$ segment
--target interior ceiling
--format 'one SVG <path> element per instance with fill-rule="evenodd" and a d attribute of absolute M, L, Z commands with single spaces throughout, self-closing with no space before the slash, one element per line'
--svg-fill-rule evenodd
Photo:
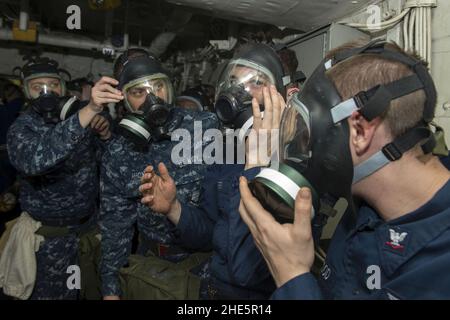
<path fill-rule="evenodd" d="M 145 1 L 131 0 L 122 0 L 120 6 L 112 11 L 92 10 L 88 4 L 88 0 L 72 1 L 74 0 L 48 0 L 44 1 L 36 0 L 30 0 L 35 12 L 39 12 L 43 25 L 49 27 L 53 30 L 68 31 L 65 29 L 66 21 L 68 16 L 65 12 L 68 6 L 74 3 L 81 7 L 81 30 L 76 32 L 82 33 L 88 36 L 100 39 L 108 37 L 107 23 L 108 19 L 112 19 L 112 26 L 111 35 L 121 38 L 126 28 L 130 36 L 130 43 L 136 44 L 141 41 L 143 45 L 149 45 L 152 40 L 160 33 L 170 28 L 169 23 L 170 14 L 174 11 L 175 6 L 162 0 L 149 0 Z M 189 22 L 189 23 L 178 30 L 181 37 L 185 39 L 187 44 L 194 42 L 197 45 L 202 42 L 207 29 L 213 22 L 210 17 L 202 15 L 195 14 Z M 199 10 L 193 9 L 194 13 Z"/>
<path fill-rule="evenodd" d="M 176 26 L 176 22 L 170 20 L 171 14 L 180 7 L 162 0 L 121 0 L 120 6 L 111 11 L 94 10 L 90 8 L 88 0 L 81 0 L 77 1 L 71 0 L 30 0 L 30 19 L 40 23 L 41 28 L 45 30 L 68 32 L 85 36 L 102 41 L 111 36 L 120 40 L 127 28 L 130 38 L 130 43 L 135 45 L 141 42 L 143 46 L 148 46 L 157 35 L 165 31 L 177 31 L 177 43 L 184 47 L 199 47 L 207 44 L 209 39 L 227 36 L 227 27 L 228 21 L 210 16 L 197 8 L 181 8 L 182 11 L 192 12 L 193 16 L 187 24 L 180 26 Z M 20 1 L 14 0 L 0 0 L 0 14 L 6 22 L 18 19 L 20 10 Z M 68 16 L 66 9 L 73 4 L 79 5 L 81 12 L 81 30 L 67 30 L 66 23 Z M 170 30 L 175 23 L 176 30 Z M 112 25 L 108 25 L 107 21 L 112 21 Z"/>
<path fill-rule="evenodd" d="M 30 0 L 30 18 L 40 23 L 42 29 L 67 32 L 66 23 L 68 16 L 66 12 L 67 7 L 76 3 L 81 9 L 81 30 L 73 30 L 69 32 L 86 36 L 102 41 L 111 36 L 118 41 L 120 47 L 123 33 L 127 28 L 130 38 L 130 44 L 135 45 L 149 46 L 153 39 L 162 32 L 169 31 L 175 31 L 177 36 L 170 46 L 167 55 L 179 49 L 186 50 L 202 47 L 208 44 L 209 40 L 216 40 L 227 39 L 230 32 L 237 37 L 262 37 L 268 40 L 272 38 L 280 38 L 293 33 L 305 32 L 327 24 L 365 6 L 374 0 L 258 0 L 121 0 L 119 7 L 111 11 L 92 10 L 89 6 L 89 0 Z M 18 18 L 20 9 L 20 1 L 14 0 L 0 0 L 0 14 L 6 22 Z M 187 24 L 177 26 L 177 21 L 171 20 L 171 16 L 177 10 L 183 12 L 192 12 L 192 17 Z M 112 20 L 112 25 L 106 22 Z M 288 27 L 282 29 L 276 27 Z"/>
<path fill-rule="evenodd" d="M 355 1 L 351 0 L 168 0 L 169 2 L 177 4 L 200 8 L 208 11 L 213 15 L 238 18 L 245 20 L 269 23 L 278 26 L 283 26 L 306 31 L 322 26 L 341 18 L 348 14 L 359 10 L 371 3 L 376 2 L 373 0 L 359 0 Z"/>

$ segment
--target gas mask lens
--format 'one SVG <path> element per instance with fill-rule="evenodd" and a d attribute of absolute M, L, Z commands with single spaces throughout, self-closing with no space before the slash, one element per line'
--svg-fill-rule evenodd
<path fill-rule="evenodd" d="M 221 93 L 234 87 L 238 87 L 249 93 L 252 97 L 256 97 L 261 104 L 263 100 L 258 98 L 262 98 L 262 90 L 264 86 L 275 85 L 275 79 L 272 73 L 266 68 L 250 61 L 242 59 L 238 59 L 229 63 L 229 64 L 222 74 L 218 83 L 216 101 L 218 96 Z"/>
<path fill-rule="evenodd" d="M 242 59 L 238 59 L 231 62 L 223 72 L 218 83 L 215 108 L 218 117 L 226 126 L 240 129 L 244 126 L 252 116 L 252 99 L 256 98 L 261 106 L 263 103 L 263 87 L 275 84 L 274 75 L 264 67 L 247 60 Z"/>
<path fill-rule="evenodd" d="M 144 106 L 148 96 L 151 95 L 160 99 L 168 104 L 172 104 L 173 91 L 172 86 L 167 76 L 163 75 L 153 75 L 153 76 L 140 79 L 131 82 L 124 87 L 125 97 L 125 104 L 128 110 L 134 113 L 141 113 L 145 111 L 141 109 Z"/>
<path fill-rule="evenodd" d="M 290 101 L 283 115 L 281 124 L 280 137 L 281 156 L 280 158 L 281 162 L 293 162 L 296 164 L 302 164 L 311 157 L 310 142 L 311 134 L 310 117 L 308 109 L 304 105 L 298 98 L 297 94 Z"/>
<path fill-rule="evenodd" d="M 29 91 L 31 99 L 37 99 L 39 96 L 46 95 L 54 94 L 58 96 L 61 96 L 62 87 L 60 82 L 58 79 L 54 79 L 56 80 L 46 82 L 42 82 L 38 81 L 29 83 Z"/>
<path fill-rule="evenodd" d="M 173 93 L 172 86 L 168 78 L 163 75 L 154 75 L 148 77 L 142 78 L 132 82 L 124 87 L 125 97 L 125 104 L 129 112 L 119 124 L 122 132 L 125 137 L 140 145 L 144 145 L 149 143 L 151 139 L 158 141 L 169 138 L 169 134 L 167 126 L 171 114 Z"/>
<path fill-rule="evenodd" d="M 309 111 L 299 99 L 296 95 L 289 103 L 283 114 L 280 135 L 280 146 L 281 150 L 280 163 L 272 163 L 271 167 L 263 169 L 259 175 L 250 183 L 249 187 L 256 198 L 260 201 L 264 208 L 273 214 L 276 220 L 282 223 L 292 223 L 294 216 L 295 198 L 301 188 L 306 187 L 312 190 L 313 198 L 313 204 L 317 209 L 318 203 L 318 197 L 313 187 L 305 177 L 304 173 L 308 165 L 308 160 L 311 156 L 311 132 Z"/>

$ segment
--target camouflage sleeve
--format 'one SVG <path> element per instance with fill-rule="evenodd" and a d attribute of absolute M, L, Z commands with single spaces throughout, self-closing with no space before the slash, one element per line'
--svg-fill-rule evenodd
<path fill-rule="evenodd" d="M 113 165 L 108 169 L 108 152 L 106 152 L 102 163 L 100 183 L 100 216 L 99 223 L 102 237 L 101 248 L 102 256 L 100 264 L 100 271 L 102 283 L 102 292 L 103 296 L 113 296 L 121 294 L 119 275 L 119 269 L 125 265 L 131 252 L 131 244 L 133 236 L 133 225 L 137 218 L 137 207 L 136 203 L 124 197 L 122 192 L 116 183 L 121 180 L 119 176 L 113 169 Z"/>
<path fill-rule="evenodd" d="M 107 140 L 102 140 L 98 134 L 94 134 L 94 143 L 96 152 L 95 154 L 97 163 L 101 163 L 102 158 L 105 151 L 108 143 L 113 139 L 113 120 L 111 116 L 108 111 L 104 111 L 100 113 L 100 115 L 106 118 L 109 122 L 110 126 L 111 138 Z"/>
<path fill-rule="evenodd" d="M 55 127 L 42 134 L 33 129 L 32 119 L 25 116 L 18 119 L 11 127 L 8 132 L 7 140 L 9 157 L 14 167 L 20 172 L 28 176 L 42 175 L 55 168 L 65 160 L 71 153 L 75 151 L 78 143 L 88 134 L 89 130 L 82 127 L 77 114 L 68 119 L 55 125 Z"/>
<path fill-rule="evenodd" d="M 196 121 L 202 121 L 203 131 L 205 131 L 209 129 L 219 129 L 219 121 L 215 113 L 207 112 L 202 112 L 197 116 Z"/>
<path fill-rule="evenodd" d="M 106 144 L 109 142 L 101 140 L 98 136 L 95 136 L 94 144 L 95 146 L 95 158 L 97 162 L 97 163 L 101 163 L 102 159 L 104 153 L 106 148 Z"/>

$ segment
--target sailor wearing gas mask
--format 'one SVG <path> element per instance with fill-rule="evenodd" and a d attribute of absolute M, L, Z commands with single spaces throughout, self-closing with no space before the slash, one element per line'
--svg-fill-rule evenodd
<path fill-rule="evenodd" d="M 302 91 L 293 98 L 283 117 L 280 134 L 281 164 L 261 172 L 252 182 L 249 189 L 247 179 L 241 178 L 240 188 L 242 197 L 240 213 L 250 229 L 271 270 L 278 287 L 272 299 L 450 299 L 450 277 L 448 273 L 450 258 L 450 173 L 432 153 L 436 152 L 436 139 L 430 127 L 435 112 L 436 92 L 432 78 L 423 63 L 394 45 L 381 42 L 373 42 L 364 46 L 348 45 L 334 51 L 322 62 L 309 79 Z M 311 216 L 321 213 L 323 203 L 345 196 L 351 204 L 341 221 L 333 237 L 320 277 L 317 281 L 310 271 L 314 258 L 314 245 L 311 228 Z M 352 205 L 351 195 L 359 199 L 359 206 Z M 281 225 L 276 220 L 293 223 Z"/>
<path fill-rule="evenodd" d="M 214 250 L 207 273 L 202 281 L 200 292 L 200 299 L 267 299 L 276 287 L 263 258 L 255 246 L 249 230 L 241 219 L 238 211 L 240 200 L 238 180 L 241 175 L 249 177 L 254 176 L 266 163 L 251 163 L 248 156 L 246 164 L 236 164 L 214 165 L 209 167 L 201 193 L 201 202 L 199 207 L 193 206 L 175 196 L 176 186 L 170 172 L 161 164 L 159 168 L 160 176 L 150 167 L 146 169 L 140 189 L 143 195 L 142 203 L 164 214 L 176 227 L 174 234 L 180 243 L 195 250 Z M 253 131 L 278 129 L 282 112 L 285 105 L 284 99 L 287 83 L 283 81 L 284 74 L 281 62 L 277 54 L 270 46 L 257 44 L 242 48 L 229 63 L 219 78 L 215 108 L 222 125 L 236 129 L 244 128 L 245 132 L 253 127 Z M 247 153 L 251 152 L 247 143 Z M 195 273 L 199 270 L 191 270 Z"/>
<path fill-rule="evenodd" d="M 160 62 L 141 49 L 130 49 L 118 58 L 114 67 L 115 75 L 119 82 L 118 88 L 123 91 L 126 112 L 119 124 L 118 136 L 109 145 L 102 162 L 101 185 L 101 207 L 102 259 L 101 266 L 102 292 L 105 299 L 118 299 L 122 294 L 119 278 L 119 269 L 126 265 L 130 255 L 135 223 L 137 222 L 139 237 L 138 255 L 154 255 L 175 262 L 185 259 L 189 254 L 186 249 L 176 246 L 170 233 L 171 224 L 164 216 L 140 204 L 139 184 L 145 168 L 149 164 L 154 166 L 161 162 L 165 163 L 174 176 L 177 187 L 177 197 L 182 201 L 188 203 L 197 203 L 206 168 L 205 164 L 195 164 L 192 155 L 187 155 L 183 165 L 172 161 L 172 150 L 179 142 L 171 140 L 171 135 L 178 129 L 187 130 L 194 138 L 194 122 L 201 124 L 202 130 L 218 129 L 217 117 L 211 113 L 191 112 L 174 106 L 174 91 L 167 72 L 163 68 Z M 201 140 L 191 142 L 199 144 L 204 148 L 209 142 Z"/>
<path fill-rule="evenodd" d="M 103 148 L 101 140 L 106 140 L 112 135 L 109 131 L 109 121 L 99 114 L 103 111 L 102 103 L 110 102 L 102 96 L 109 94 L 97 89 L 93 91 L 93 98 L 83 106 L 73 97 L 65 97 L 65 82 L 56 62 L 45 57 L 29 61 L 21 70 L 22 83 L 29 107 L 13 124 L 8 133 L 8 151 L 11 162 L 19 172 L 21 188 L 20 193 L 20 203 L 24 212 L 15 226 L 12 234 L 2 256 L 1 267 L 2 271 L 1 278 L 5 293 L 21 299 L 76 299 L 81 291 L 68 287 L 68 278 L 71 274 L 69 267 L 78 265 L 78 245 L 81 235 L 96 224 L 96 217 L 99 185 L 98 172 L 98 161 Z"/>

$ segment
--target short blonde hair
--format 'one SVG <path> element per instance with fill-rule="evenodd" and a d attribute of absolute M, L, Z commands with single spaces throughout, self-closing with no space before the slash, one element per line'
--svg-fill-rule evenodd
<path fill-rule="evenodd" d="M 362 54 L 353 57 L 338 64 L 327 72 L 328 77 L 330 78 L 336 87 L 342 99 L 346 100 L 354 96 L 360 92 L 369 90 L 378 85 L 388 84 L 414 74 L 410 67 L 400 62 L 387 59 L 375 54 Z M 422 89 L 392 101 L 388 109 L 381 117 L 386 123 L 389 130 L 393 138 L 397 138 L 416 126 L 422 121 L 426 100 L 426 95 L 424 90 Z M 353 42 L 336 49 L 329 53 L 329 57 L 333 56 L 337 53 L 345 50 L 364 46 L 367 43 L 357 42 Z M 407 53 L 395 44 L 389 43 L 386 48 L 396 51 L 418 58 L 415 54 Z"/>

